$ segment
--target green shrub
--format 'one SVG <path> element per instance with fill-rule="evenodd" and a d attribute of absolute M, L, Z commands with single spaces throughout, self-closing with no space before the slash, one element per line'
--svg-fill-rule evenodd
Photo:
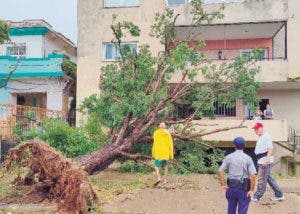
<path fill-rule="evenodd" d="M 153 172 L 153 170 L 150 166 L 146 166 L 138 163 L 131 160 L 125 160 L 127 161 L 123 162 L 119 170 L 121 172 L 126 173 L 130 172 L 139 173 L 147 174 L 148 173 Z"/>
<path fill-rule="evenodd" d="M 31 120 L 36 120 L 36 112 L 34 111 L 25 111 L 24 113 L 25 114 L 23 115 Z"/>
<path fill-rule="evenodd" d="M 224 157 L 224 153 L 222 150 L 218 149 L 207 149 L 196 143 L 190 142 L 179 142 L 175 144 L 175 157 L 178 163 L 183 166 L 188 171 L 194 173 L 216 173 L 218 169 L 219 164 L 222 160 Z"/>
<path fill-rule="evenodd" d="M 42 122 L 41 127 L 35 128 L 21 134 L 21 140 L 29 140 L 33 139 L 37 137 L 46 142 L 52 147 L 61 152 L 68 157 L 74 157 L 88 153 L 96 150 L 100 148 L 101 144 L 97 142 L 92 141 L 83 130 L 76 128 L 72 127 L 66 122 L 62 121 L 59 119 L 47 119 Z"/>
<path fill-rule="evenodd" d="M 19 136 L 23 135 L 22 134 L 22 124 L 18 122 L 17 122 L 15 126 L 13 128 L 13 133 Z"/>

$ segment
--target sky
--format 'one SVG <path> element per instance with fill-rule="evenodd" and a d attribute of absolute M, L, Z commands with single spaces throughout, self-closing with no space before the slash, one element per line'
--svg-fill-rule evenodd
<path fill-rule="evenodd" d="M 76 45 L 77 41 L 77 0 L 0 0 L 0 19 L 4 20 L 21 21 L 25 19 L 43 19 L 53 26 L 54 30 L 59 32 L 63 34 L 68 38 L 72 40 Z"/>

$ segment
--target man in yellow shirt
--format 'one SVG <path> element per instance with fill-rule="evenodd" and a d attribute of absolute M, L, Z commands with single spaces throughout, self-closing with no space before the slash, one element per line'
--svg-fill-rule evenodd
<path fill-rule="evenodd" d="M 166 124 L 163 122 L 159 124 L 158 129 L 154 132 L 153 137 L 152 157 L 155 159 L 154 166 L 155 164 L 155 171 L 157 178 L 157 182 L 154 184 L 157 185 L 161 182 L 161 177 L 159 172 L 159 168 L 162 167 L 164 170 L 164 179 L 163 184 L 167 183 L 168 167 L 168 162 L 174 158 L 173 146 L 173 142 L 172 137 L 168 130 L 166 128 Z"/>

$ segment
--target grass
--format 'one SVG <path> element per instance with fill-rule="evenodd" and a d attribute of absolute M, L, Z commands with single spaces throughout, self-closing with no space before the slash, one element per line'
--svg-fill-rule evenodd
<path fill-rule="evenodd" d="M 4 167 L 0 167 L 0 199 L 1 199 L 9 195 L 16 195 L 20 194 L 19 191 L 12 183 L 16 178 L 20 169 L 14 167 L 12 171 L 9 173 L 3 173 L 5 172 L 3 168 Z M 22 172 L 21 173 L 22 175 Z"/>
<path fill-rule="evenodd" d="M 102 205 L 105 203 L 112 201 L 119 195 L 122 194 L 127 193 L 135 189 L 141 189 L 147 187 L 147 181 L 143 180 L 137 176 L 133 180 L 119 179 L 112 179 L 112 180 L 94 177 L 93 177 L 89 179 L 92 186 L 97 195 L 99 204 Z"/>

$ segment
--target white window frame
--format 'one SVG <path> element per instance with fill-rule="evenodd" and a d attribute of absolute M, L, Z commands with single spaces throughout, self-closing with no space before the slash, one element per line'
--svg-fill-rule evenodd
<path fill-rule="evenodd" d="M 130 5 L 126 5 L 126 0 L 120 0 L 120 4 L 119 5 L 111 6 L 106 3 L 107 0 L 104 0 L 104 8 L 115 8 L 130 7 L 136 7 L 140 6 L 140 0 L 137 0 L 137 4 Z"/>
<path fill-rule="evenodd" d="M 27 47 L 26 43 L 16 43 L 18 44 L 14 44 L 6 46 L 6 49 L 7 55 L 15 57 L 19 57 L 23 58 L 26 57 L 27 53 Z M 15 48 L 17 47 L 18 49 L 18 54 L 11 54 L 11 48 Z M 25 47 L 25 54 L 20 54 L 20 47 Z"/>
<path fill-rule="evenodd" d="M 118 61 L 117 57 L 116 59 L 106 59 L 106 50 L 107 44 L 117 44 L 115 43 L 109 42 L 105 42 L 102 44 L 103 50 L 103 61 L 108 62 L 113 62 Z M 124 42 L 120 44 L 123 45 L 134 45 L 136 46 L 136 50 L 138 53 L 138 42 Z"/>

